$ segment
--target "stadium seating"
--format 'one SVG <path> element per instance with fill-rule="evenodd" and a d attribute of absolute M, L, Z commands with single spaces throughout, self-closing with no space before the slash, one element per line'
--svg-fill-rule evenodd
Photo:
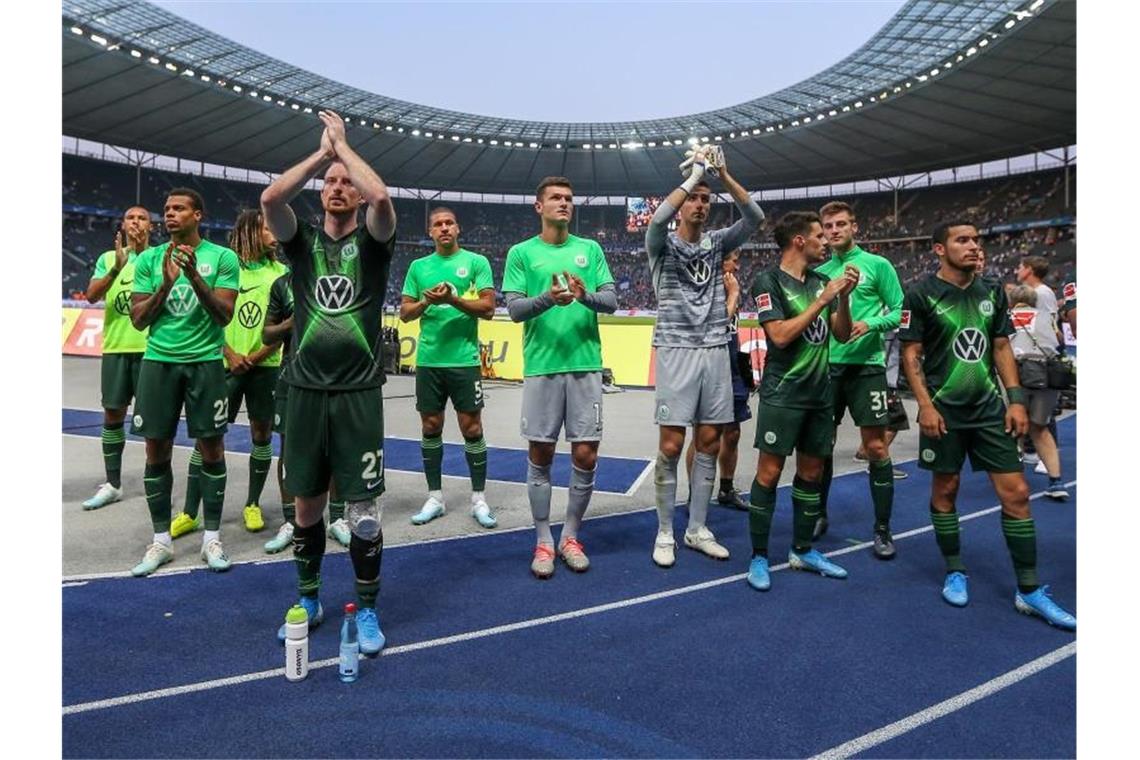
<path fill-rule="evenodd" d="M 1052 226 L 990 233 L 985 240 L 990 275 L 1009 280 L 1021 255 L 1044 254 L 1054 266 L 1049 281 L 1057 287 L 1075 275 L 1075 179 L 1070 178 L 1070 208 L 1064 209 L 1063 176 L 1059 169 L 977 181 L 904 190 L 898 196 L 899 219 L 895 219 L 893 193 L 841 196 L 855 207 L 865 247 L 892 260 L 905 285 L 937 267 L 926 236 L 939 219 L 961 215 L 974 219 L 982 228 L 1065 218 Z M 125 164 L 67 155 L 63 157 L 63 297 L 77 297 L 86 287 L 97 255 L 111 247 L 118 215 L 138 197 L 157 216 L 169 189 L 188 185 L 203 195 L 212 239 L 224 241 L 225 229 L 243 208 L 256 207 L 263 185 L 200 175 L 148 169 L 139 172 Z M 501 279 L 508 247 L 538 231 L 533 207 L 528 204 L 444 202 L 397 198 L 398 241 L 386 299 L 391 306 L 397 304 L 409 262 L 432 248 L 426 233 L 426 214 L 435 204 L 454 208 L 462 225 L 462 244 L 489 257 L 497 284 Z M 580 202 L 571 231 L 602 243 L 617 285 L 620 309 L 653 310 L 656 304 L 642 248 L 645 232 L 627 232 L 624 207 Z M 788 210 L 820 207 L 828 198 L 806 198 L 762 203 L 767 219 L 741 258 L 740 280 L 746 288 L 754 273 L 774 263 L 770 232 L 775 220 Z M 318 193 L 305 190 L 293 205 L 300 217 L 319 219 Z M 710 227 L 726 226 L 735 212 L 728 204 L 714 206 Z"/>

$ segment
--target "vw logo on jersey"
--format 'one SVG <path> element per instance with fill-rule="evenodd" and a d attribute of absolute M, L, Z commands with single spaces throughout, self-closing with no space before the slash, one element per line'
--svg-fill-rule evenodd
<path fill-rule="evenodd" d="M 319 306 L 325 311 L 331 313 L 341 312 L 350 306 L 354 299 L 355 293 L 354 285 L 351 279 L 343 275 L 320 276 L 316 282 L 314 295 Z"/>
<path fill-rule="evenodd" d="M 984 316 L 991 316 L 994 312 L 994 307 L 993 303 L 989 300 L 984 300 L 979 305 L 979 309 L 980 313 Z"/>
<path fill-rule="evenodd" d="M 468 275 L 468 271 L 466 267 L 460 267 L 456 269 L 456 276 L 460 278 L 466 278 Z"/>
<path fill-rule="evenodd" d="M 238 311 L 238 316 L 239 322 L 244 328 L 251 329 L 256 327 L 260 324 L 262 317 L 262 309 L 256 302 L 247 302 L 242 305 Z"/>
<path fill-rule="evenodd" d="M 985 335 L 978 329 L 970 327 L 961 330 L 955 338 L 953 345 L 953 353 L 959 359 L 968 363 L 977 363 L 985 356 L 988 346 L 988 342 Z"/>
<path fill-rule="evenodd" d="M 119 314 L 124 316 L 128 315 L 130 311 L 131 293 L 129 290 L 121 290 L 116 296 L 113 303 L 114 310 Z"/>
<path fill-rule="evenodd" d="M 575 257 L 575 264 L 580 268 L 586 268 L 588 261 L 586 255 L 580 254 Z"/>
<path fill-rule="evenodd" d="M 711 278 L 712 272 L 712 267 L 708 256 L 696 257 L 688 261 L 684 262 L 684 269 L 690 281 L 696 286 L 701 287 L 707 285 Z"/>
<path fill-rule="evenodd" d="M 197 306 L 198 300 L 191 285 L 184 283 L 178 283 L 172 287 L 165 302 L 165 308 L 172 315 L 178 317 L 186 316 Z"/>
<path fill-rule="evenodd" d="M 213 270 L 211 264 L 207 262 L 202 262 L 197 264 L 197 270 L 199 274 L 205 277 L 211 275 Z"/>
<path fill-rule="evenodd" d="M 358 247 L 354 242 L 350 242 L 343 246 L 340 253 L 341 261 L 346 262 L 353 260 L 358 256 Z"/>
<path fill-rule="evenodd" d="M 817 316 L 815 320 L 805 329 L 803 335 L 806 341 L 813 345 L 820 345 L 826 342 L 828 338 L 828 329 L 827 324 L 821 316 Z"/>

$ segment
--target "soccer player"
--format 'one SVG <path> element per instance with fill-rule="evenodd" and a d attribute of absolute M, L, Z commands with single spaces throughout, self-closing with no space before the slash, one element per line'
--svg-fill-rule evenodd
<path fill-rule="evenodd" d="M 249 462 L 248 493 L 243 518 L 246 529 L 254 533 L 264 527 L 259 500 L 272 460 L 271 434 L 274 405 L 273 393 L 281 360 L 280 346 L 265 346 L 260 339 L 269 294 L 269 286 L 288 270 L 275 256 L 276 241 L 264 223 L 259 209 L 240 212 L 228 241 L 240 260 L 239 297 L 235 304 L 234 317 L 226 328 L 223 354 L 226 370 L 229 423 L 235 422 L 244 397 L 249 418 L 252 446 Z M 196 446 L 191 456 L 188 472 L 185 507 L 171 522 L 171 536 L 176 538 L 199 529 L 200 475 L 202 461 L 200 447 Z"/>
<path fill-rule="evenodd" d="M 859 270 L 848 264 L 833 280 L 809 268 L 826 257 L 825 234 L 817 213 L 792 211 L 780 218 L 772 232 L 782 254 L 779 265 L 755 275 L 751 290 L 768 346 L 758 405 L 755 447 L 760 451 L 750 496 L 749 521 L 752 555 L 747 581 L 755 590 L 766 591 L 771 587 L 768 554 L 769 533 L 776 503 L 778 482 L 786 459 L 795 449 L 797 457 L 792 493 L 793 515 L 793 543 L 787 559 L 792 568 L 814 571 L 831 578 L 847 578 L 847 571 L 812 548 L 812 534 L 820 508 L 820 484 L 825 460 L 833 448 L 832 381 L 829 372 L 829 334 L 844 342 L 852 334 L 849 295 L 859 281 Z"/>
<path fill-rule="evenodd" d="M 492 319 L 495 309 L 495 295 L 490 264 L 484 256 L 459 247 L 460 228 L 454 211 L 442 206 L 430 211 L 427 230 L 435 245 L 435 253 L 411 262 L 404 283 L 399 318 L 404 322 L 421 320 L 416 362 L 416 408 L 420 412 L 422 428 L 421 446 L 429 497 L 411 521 L 415 526 L 424 524 L 446 513 L 442 490 L 443 428 L 445 407 L 449 397 L 457 415 L 472 483 L 471 514 L 483 528 L 494 528 L 498 524 L 485 498 L 487 452 L 480 415 L 484 404 L 478 334 L 478 319 Z"/>
<path fill-rule="evenodd" d="M 322 111 L 317 115 L 325 127 L 319 149 L 275 179 L 261 195 L 262 211 L 274 236 L 281 241 L 290 264 L 294 310 L 293 353 L 284 373 L 289 386 L 284 457 L 286 486 L 295 497 L 294 553 L 301 605 L 307 610 L 310 626 L 318 626 L 324 615 L 319 601 L 320 567 L 325 550 L 323 514 L 331 476 L 346 504 L 346 518 L 351 531 L 349 551 L 355 573 L 360 651 L 376 655 L 385 643 L 375 609 L 379 588 L 383 541 L 381 526 L 384 467 L 382 386 L 385 381 L 380 352 L 382 308 L 395 241 L 396 213 L 385 183 L 348 144 L 344 120 L 334 112 Z M 325 214 L 320 228 L 297 218 L 289 204 L 309 180 L 326 168 L 320 197 Z M 367 207 L 363 226 L 358 221 L 359 206 Z M 277 636 L 284 642 L 284 625 Z"/>
<path fill-rule="evenodd" d="M 278 553 L 293 542 L 296 509 L 294 497 L 285 485 L 285 465 L 284 456 L 289 384 L 284 381 L 284 369 L 289 362 L 293 324 L 293 298 L 289 274 L 284 274 L 271 284 L 262 333 L 262 343 L 267 346 L 282 345 L 282 370 L 278 376 L 274 392 L 273 432 L 277 432 L 282 456 L 278 457 L 276 472 L 282 506 L 283 523 L 274 537 L 265 543 L 264 548 L 267 553 Z M 335 491 L 335 480 L 330 480 L 329 503 L 330 521 L 328 535 L 345 547 L 350 547 L 351 534 L 344 516 L 344 502 L 339 500 Z"/>
<path fill-rule="evenodd" d="M 901 347 L 897 329 L 884 334 L 884 345 L 886 376 L 888 390 L 885 440 L 888 450 L 899 432 L 909 430 L 910 426 L 906 411 L 898 392 L 898 381 L 900 370 Z M 856 460 L 866 462 L 868 458 L 865 447 L 861 444 L 855 455 Z M 893 468 L 892 473 L 895 480 L 906 479 L 909 474 L 898 468 Z"/>
<path fill-rule="evenodd" d="M 128 406 L 136 392 L 139 371 L 146 346 L 146 331 L 136 330 L 130 320 L 131 302 L 131 288 L 137 258 L 148 248 L 151 223 L 149 212 L 141 206 L 132 206 L 125 211 L 120 230 L 116 233 L 114 250 L 105 251 L 98 259 L 85 295 L 89 304 L 104 300 L 103 342 L 101 365 L 101 402 L 104 412 L 102 443 L 106 482 L 99 486 L 94 496 L 82 503 L 84 510 L 98 509 L 121 499 L 121 466 L 125 440 L 123 424 Z"/>
<path fill-rule="evenodd" d="M 659 528 L 652 553 L 654 563 L 666 569 L 675 563 L 673 520 L 677 486 L 677 464 L 684 447 L 686 427 L 693 426 L 696 450 L 690 481 L 688 521 L 683 544 L 720 561 L 730 556 L 705 524 L 716 471 L 722 425 L 734 422 L 732 364 L 736 359 L 736 346 L 730 347 L 730 318 L 726 306 L 726 287 L 722 277 L 724 256 L 746 242 L 765 216 L 744 188 L 732 178 L 726 166 L 719 168 L 719 176 L 741 213 L 741 218 L 730 227 L 709 232 L 704 229 L 710 211 L 711 191 L 705 179 L 707 164 L 705 155 L 697 150 L 689 176 L 662 201 L 646 231 L 646 249 L 658 307 L 653 339 L 656 355 L 655 419 L 659 430 L 659 449 L 655 464 L 655 489 Z M 667 225 L 680 211 L 677 231 L 670 232 Z"/>
<path fill-rule="evenodd" d="M 974 470 L 986 470 L 1001 504 L 1001 525 L 1015 571 L 1017 587 L 1014 600 L 1017 611 L 1040 616 L 1053 625 L 1075 631 L 1076 619 L 1052 601 L 1037 579 L 1035 528 L 1029 505 L 1029 489 L 1024 476 L 1015 441 L 1028 427 L 1025 402 L 1008 336 L 1011 331 L 1005 292 L 1000 283 L 975 276 L 979 235 L 974 224 L 961 218 L 938 225 L 932 233 L 933 249 L 939 260 L 939 271 L 916 284 L 907 293 L 901 318 L 900 339 L 903 343 L 903 370 L 919 404 L 920 467 L 932 471 L 931 515 L 936 541 L 945 560 L 947 572 L 941 593 L 945 601 L 957 607 L 968 603 L 967 578 L 961 556 L 959 522 L 955 507 L 962 466 L 967 455 Z M 996 379 L 1005 387 L 1010 405 L 1004 405 Z"/>
<path fill-rule="evenodd" d="M 261 338 L 264 345 L 269 346 L 281 345 L 283 367 L 287 366 L 291 353 L 291 332 L 293 328 L 293 306 L 290 276 L 285 274 L 276 279 L 270 287 L 268 300 Z M 264 548 L 267 553 L 275 554 L 292 544 L 295 526 L 295 503 L 284 482 L 284 456 L 279 456 L 276 472 L 282 506 L 283 523 L 274 537 L 265 543 Z M 288 385 L 284 380 L 283 371 L 278 375 L 274 393 L 274 406 L 273 429 L 278 435 L 282 455 L 285 447 L 285 429 L 287 416 Z"/>
<path fill-rule="evenodd" d="M 830 362 L 834 393 L 834 424 L 838 428 L 847 408 L 860 429 L 862 447 L 869 461 L 868 481 L 874 512 L 872 553 L 878 559 L 891 560 L 896 553 L 890 530 L 890 520 L 894 496 L 893 468 L 888 447 L 887 429 L 890 393 L 886 377 L 884 334 L 898 327 L 904 294 L 898 276 L 889 260 L 864 250 L 853 241 L 858 227 L 853 209 L 844 202 L 831 202 L 821 208 L 820 213 L 831 256 L 819 269 L 820 274 L 834 280 L 850 265 L 859 270 L 861 280 L 849 298 L 853 322 L 850 341 L 841 343 L 833 333 L 830 344 Z M 817 538 L 826 531 L 828 498 L 833 469 L 832 457 L 827 457 L 821 487 L 820 517 L 814 533 Z"/>
<path fill-rule="evenodd" d="M 754 385 L 749 354 L 739 351 L 738 326 L 739 320 L 740 288 L 736 275 L 739 270 L 739 250 L 733 250 L 726 254 L 723 261 L 723 280 L 726 296 L 726 309 L 729 316 L 729 349 L 734 421 L 723 426 L 719 437 L 720 447 L 717 461 L 720 475 L 717 502 L 746 512 L 748 508 L 748 501 L 734 486 L 734 478 L 738 461 L 738 448 L 741 431 L 740 424 L 752 418 L 748 403 L 750 390 Z M 695 435 L 686 451 L 686 464 L 691 484 L 696 451 Z"/>
<path fill-rule="evenodd" d="M 239 260 L 232 250 L 203 239 L 198 230 L 205 211 L 200 195 L 190 188 L 171 189 L 164 204 L 164 221 L 171 242 L 148 249 L 137 260 L 132 293 L 131 321 L 137 329 L 150 328 L 140 373 L 131 433 L 146 437 L 145 491 L 155 538 L 131 574 L 144 577 L 174 558 L 170 532 L 172 483 L 171 451 L 181 409 L 185 406 L 187 431 L 201 449 L 205 526 L 201 556 L 211 570 L 223 572 L 231 566 L 219 536 L 227 474 L 223 440 L 228 418 L 228 401 L 223 363 L 224 329 L 233 317 L 239 282 Z"/>
<path fill-rule="evenodd" d="M 571 235 L 568 228 L 573 212 L 573 190 L 568 178 L 546 177 L 538 185 L 534 207 L 541 220 L 541 234 L 515 245 L 508 252 L 502 288 L 512 321 L 525 322 L 523 334 L 524 380 L 520 432 L 528 442 L 528 497 L 538 538 L 530 570 L 539 580 L 553 576 L 555 551 L 549 520 L 551 495 L 550 470 L 560 429 L 565 429 L 565 438 L 571 445 L 572 469 L 566 514 L 557 554 L 574 572 L 586 572 L 590 562 L 577 535 L 594 488 L 597 454 L 603 430 L 602 410 L 601 351 L 597 313 L 614 313 L 617 305 L 615 284 L 599 243 Z"/>

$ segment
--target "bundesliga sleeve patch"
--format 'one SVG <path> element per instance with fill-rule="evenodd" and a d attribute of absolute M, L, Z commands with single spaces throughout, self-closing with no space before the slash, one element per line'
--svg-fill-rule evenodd
<path fill-rule="evenodd" d="M 899 329 L 909 329 L 911 320 L 911 310 L 902 310 L 901 315 Z"/>
<path fill-rule="evenodd" d="M 1065 300 L 1070 300 L 1076 298 L 1076 287 L 1075 283 L 1066 283 L 1063 288 L 1063 296 Z"/>
<path fill-rule="evenodd" d="M 771 297 L 769 293 L 761 293 L 756 297 L 757 312 L 768 311 L 772 309 Z"/>

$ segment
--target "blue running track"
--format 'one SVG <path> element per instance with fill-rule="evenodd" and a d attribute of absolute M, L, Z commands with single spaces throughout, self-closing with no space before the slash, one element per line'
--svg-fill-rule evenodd
<path fill-rule="evenodd" d="M 657 518 L 652 510 L 587 521 L 580 535 L 594 565 L 577 576 L 560 563 L 552 580 L 540 583 L 528 574 L 533 537 L 529 531 L 488 533 L 475 538 L 390 548 L 385 554 L 379 611 L 388 646 L 381 658 L 363 662 L 358 683 L 340 684 L 333 666 L 318 667 L 299 685 L 286 682 L 274 633 L 296 592 L 291 562 L 239 566 L 224 576 L 206 573 L 92 581 L 63 590 L 63 753 L 65 757 L 484 757 L 808 756 L 844 744 L 970 690 L 1075 642 L 1075 637 L 1013 610 L 1014 576 L 987 478 L 965 473 L 960 494 L 963 553 L 970 575 L 970 605 L 958 610 L 939 599 L 943 568 L 928 519 L 929 476 L 907 463 L 908 480 L 897 481 L 894 524 L 899 557 L 888 563 L 875 560 L 868 549 L 871 516 L 866 475 L 839 476 L 833 486 L 830 532 L 818 546 L 851 572 L 844 582 L 777 568 L 770 593 L 754 593 L 743 581 L 750 551 L 745 513 L 711 508 L 709 525 L 733 556 L 721 563 L 679 547 L 676 567 L 661 571 L 650 559 Z M 889 757 L 1075 757 L 1075 657 L 1063 656 L 1057 663 L 936 720 L 914 727 L 859 754 Z M 1041 577 L 1061 604 L 1076 613 L 1075 490 L 1068 504 L 1034 499 Z M 348 555 L 334 553 L 323 562 L 326 622 L 309 637 L 313 662 L 336 657 L 340 605 L 351 599 L 352 575 Z M 770 548 L 774 567 L 782 564 L 791 533 L 790 494 L 782 488 Z M 1075 417 L 1059 424 L 1065 473 L 1074 473 Z M 1027 470 L 1032 491 L 1041 491 L 1046 479 Z M 686 514 L 679 508 L 675 530 L 679 537 Z"/>

